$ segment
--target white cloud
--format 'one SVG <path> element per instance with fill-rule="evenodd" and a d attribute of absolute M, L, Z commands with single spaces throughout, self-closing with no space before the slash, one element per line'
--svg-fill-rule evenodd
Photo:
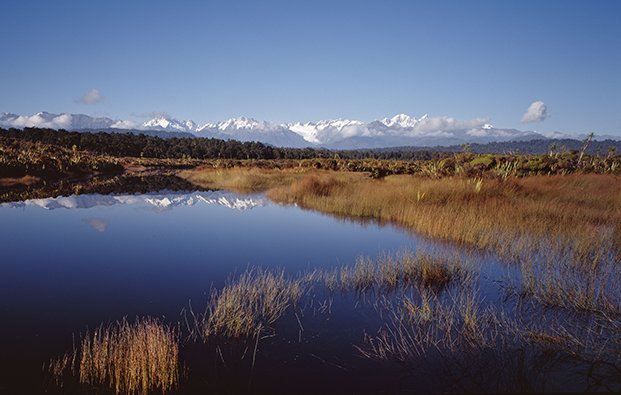
<path fill-rule="evenodd" d="M 41 112 L 30 116 L 16 116 L 2 121 L 2 125 L 5 126 L 18 128 L 31 127 L 49 128 L 58 129 L 65 129 L 70 127 L 72 122 L 72 118 L 71 114 L 62 114 L 58 115 Z"/>
<path fill-rule="evenodd" d="M 107 228 L 108 225 L 106 221 L 102 219 L 98 218 L 93 218 L 91 219 L 85 219 L 84 221 L 93 229 L 99 232 L 104 232 Z"/>
<path fill-rule="evenodd" d="M 479 128 L 482 127 L 490 121 L 482 118 L 477 118 L 470 120 L 460 120 L 450 117 L 422 117 L 419 121 L 414 130 L 419 133 L 426 134 L 436 132 L 446 132 L 467 129 Z"/>
<path fill-rule="evenodd" d="M 299 134 L 309 142 L 325 144 L 335 143 L 351 137 L 373 137 L 377 138 L 386 137 L 398 138 L 425 137 L 454 137 L 467 130 L 482 130 L 485 136 L 488 132 L 484 127 L 489 126 L 487 118 L 478 118 L 467 120 L 461 120 L 446 116 L 432 117 L 425 115 L 419 118 L 412 117 L 404 114 L 400 114 L 390 119 L 386 118 L 378 124 L 374 122 L 370 123 L 365 123 L 358 121 L 346 120 L 320 121 L 319 123 L 293 124 L 288 125 L 289 129 Z"/>
<path fill-rule="evenodd" d="M 547 107 L 543 101 L 534 101 L 523 115 L 520 122 L 525 123 L 540 122 L 546 119 L 548 115 L 547 112 Z"/>
<path fill-rule="evenodd" d="M 95 104 L 103 100 L 104 98 L 98 89 L 93 88 L 82 96 L 79 101 L 82 103 L 87 104 Z"/>
<path fill-rule="evenodd" d="M 134 129 L 138 127 L 139 126 L 136 122 L 129 120 L 120 120 L 115 122 L 109 127 L 113 128 L 124 129 Z"/>

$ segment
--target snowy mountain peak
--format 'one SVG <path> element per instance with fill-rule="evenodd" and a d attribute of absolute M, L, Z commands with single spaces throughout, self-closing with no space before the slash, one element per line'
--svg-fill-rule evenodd
<path fill-rule="evenodd" d="M 237 118 L 232 118 L 217 124 L 217 128 L 221 130 L 228 130 L 232 129 L 236 130 L 243 129 L 250 129 L 265 126 L 269 124 L 266 122 L 260 122 L 255 119 L 251 118 L 243 117 Z"/>
<path fill-rule="evenodd" d="M 411 128 L 415 127 L 420 122 L 417 119 L 408 115 L 402 113 L 396 115 L 391 118 L 385 118 L 379 122 L 381 122 L 388 127 L 392 127 Z M 427 117 L 426 113 L 420 120 L 425 120 Z"/>
<path fill-rule="evenodd" d="M 142 129 L 149 130 L 161 130 L 168 131 L 189 132 L 193 132 L 197 130 L 198 126 L 196 123 L 190 120 L 184 121 L 180 121 L 176 119 L 163 115 L 159 115 L 152 119 L 143 123 L 141 126 Z"/>
<path fill-rule="evenodd" d="M 278 124 L 246 117 L 233 118 L 219 122 L 199 125 L 190 120 L 181 121 L 164 114 L 155 117 L 139 125 L 131 121 L 117 120 L 80 114 L 38 112 L 32 115 L 20 115 L 0 112 L 0 127 L 9 128 L 35 127 L 84 131 L 103 130 L 110 128 L 121 129 L 140 129 L 145 131 L 191 133 L 199 137 L 203 137 L 244 141 L 256 141 L 276 146 L 303 148 L 313 146 L 341 149 L 366 148 L 378 148 L 396 146 L 422 146 L 453 145 L 469 142 L 509 141 L 515 139 L 542 138 L 542 135 L 535 132 L 494 128 L 485 117 L 463 120 L 442 116 L 429 117 L 425 114 L 418 119 L 403 113 L 387 118 L 370 122 L 342 118 L 315 122 Z"/>

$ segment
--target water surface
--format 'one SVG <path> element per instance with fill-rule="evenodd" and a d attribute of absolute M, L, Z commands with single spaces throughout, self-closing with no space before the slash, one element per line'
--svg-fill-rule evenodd
<path fill-rule="evenodd" d="M 28 383 L 39 390 L 42 363 L 70 347 L 72 335 L 103 322 L 115 321 L 125 316 L 151 315 L 171 321 L 178 320 L 180 311 L 191 303 L 195 306 L 204 306 L 211 287 L 221 288 L 227 278 L 250 267 L 281 269 L 293 274 L 319 267 L 330 267 L 353 263 L 361 254 L 372 257 L 406 248 L 413 250 L 431 244 L 395 227 L 342 220 L 294 207 L 274 204 L 261 195 L 242 195 L 220 191 L 162 191 L 139 194 L 87 194 L 34 199 L 0 204 L 0 234 L 2 257 L 0 283 L 0 314 L 4 323 L 0 331 L 2 387 L 14 389 Z M 351 344 L 345 344 L 346 348 L 351 355 Z"/>

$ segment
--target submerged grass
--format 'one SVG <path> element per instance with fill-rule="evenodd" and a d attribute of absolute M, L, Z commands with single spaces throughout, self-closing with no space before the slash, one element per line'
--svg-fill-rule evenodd
<path fill-rule="evenodd" d="M 153 318 L 137 318 L 132 324 L 125 319 L 110 325 L 102 325 L 92 333 L 87 332 L 82 338 L 79 349 L 51 361 L 49 370 L 60 382 L 65 375 L 78 375 L 80 383 L 95 386 L 103 385 L 111 388 L 118 394 L 145 394 L 151 391 L 170 392 L 177 386 L 179 378 L 179 348 L 178 329 L 164 324 Z"/>
<path fill-rule="evenodd" d="M 520 283 L 517 287 L 519 296 L 524 297 L 529 297 L 546 306 L 617 316 L 621 315 L 621 275 L 618 262 L 611 259 L 606 260 L 598 258 L 589 266 L 578 264 L 569 259 L 560 259 L 556 256 L 550 256 L 535 260 L 523 260 L 520 265 L 521 273 Z"/>
<path fill-rule="evenodd" d="M 470 265 L 464 260 L 456 256 L 452 257 L 442 257 L 421 253 L 413 253 L 409 251 L 405 251 L 393 256 L 389 255 L 380 256 L 376 261 L 365 257 L 359 257 L 354 265 L 348 266 L 342 266 L 336 269 L 316 271 L 316 275 L 330 291 L 338 289 L 345 291 L 364 291 L 373 290 L 380 294 L 384 291 L 392 291 L 399 287 L 420 286 L 435 290 L 441 290 L 455 280 L 460 283 L 465 283 L 471 280 L 473 273 L 470 269 Z"/>
<path fill-rule="evenodd" d="M 208 309 L 198 325 L 201 335 L 205 340 L 215 336 L 236 337 L 248 337 L 257 336 L 263 330 L 269 329 L 284 313 L 290 306 L 294 306 L 299 300 L 304 290 L 301 279 L 287 279 L 283 271 L 276 273 L 269 272 L 258 269 L 252 269 L 243 273 L 235 280 L 229 281 L 222 290 L 212 292 Z"/>
<path fill-rule="evenodd" d="M 361 256 L 353 266 L 343 266 L 332 269 L 320 269 L 295 277 L 286 277 L 284 271 L 272 272 L 254 268 L 249 269 L 237 277 L 228 281 L 223 288 L 212 292 L 209 301 L 207 311 L 196 319 L 196 327 L 204 340 L 217 337 L 239 338 L 256 336 L 262 332 L 274 330 L 273 325 L 289 308 L 298 306 L 302 296 L 310 292 L 315 285 L 322 285 L 330 291 L 355 292 L 373 291 L 380 295 L 392 292 L 399 288 L 420 287 L 432 291 L 439 291 L 455 280 L 461 285 L 472 280 L 473 273 L 464 262 L 456 257 L 449 259 L 423 254 L 417 254 L 407 251 L 394 256 L 384 255 L 375 261 Z"/>
<path fill-rule="evenodd" d="M 478 350 L 496 345 L 496 339 L 506 332 L 498 315 L 491 309 L 483 310 L 481 300 L 473 289 L 465 288 L 452 292 L 448 292 L 442 296 L 420 287 L 412 296 L 405 296 L 399 300 L 384 299 L 377 307 L 388 315 L 387 322 L 375 336 L 365 336 L 367 348 L 358 348 L 365 357 L 384 360 L 411 361 L 424 356 L 431 351 L 448 352 L 466 352 L 470 350 Z"/>

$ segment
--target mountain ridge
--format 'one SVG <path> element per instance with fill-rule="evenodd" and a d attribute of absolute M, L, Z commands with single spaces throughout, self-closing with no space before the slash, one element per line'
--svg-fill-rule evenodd
<path fill-rule="evenodd" d="M 362 149 L 384 148 L 398 146 L 452 146 L 467 143 L 473 144 L 553 138 L 582 138 L 558 132 L 550 133 L 549 136 L 532 131 L 494 127 L 487 119 L 479 118 L 468 120 L 459 120 L 449 117 L 430 117 L 426 114 L 418 118 L 402 113 L 389 118 L 367 122 L 342 118 L 315 122 L 303 122 L 275 123 L 247 117 L 239 117 L 211 123 L 199 124 L 191 120 L 179 120 L 164 114 L 160 114 L 140 124 L 131 121 L 77 114 L 40 112 L 27 116 L 4 112 L 0 114 L 0 127 L 43 127 L 87 132 L 104 131 L 115 133 L 143 133 L 167 138 L 192 136 L 244 141 L 258 141 L 269 145 L 296 148 Z M 597 136 L 601 138 L 620 139 L 613 136 Z"/>

